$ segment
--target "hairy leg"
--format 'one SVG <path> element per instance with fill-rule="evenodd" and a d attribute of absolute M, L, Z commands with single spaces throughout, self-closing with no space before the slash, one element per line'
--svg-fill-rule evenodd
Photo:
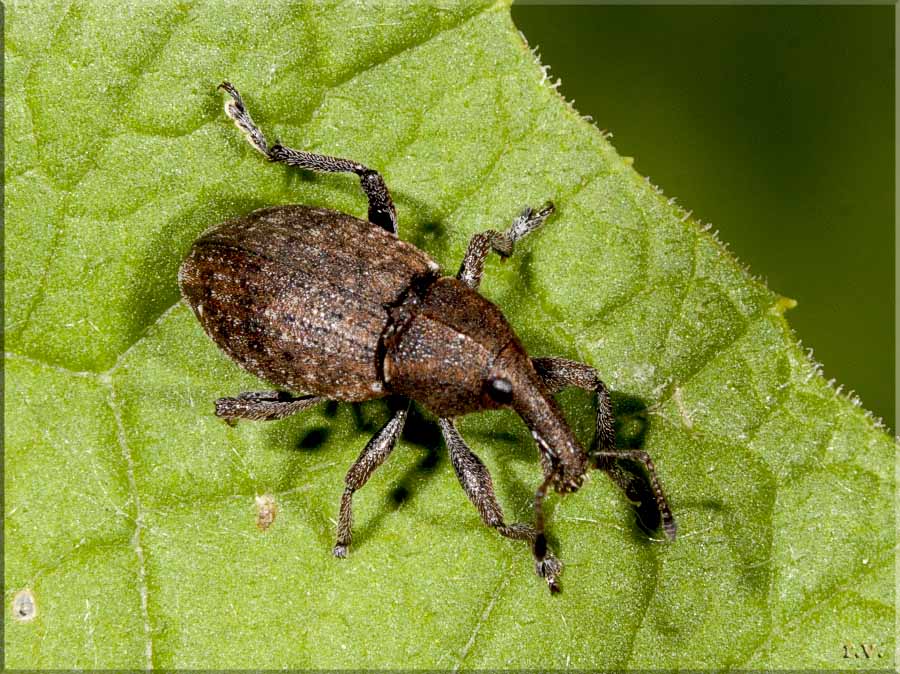
<path fill-rule="evenodd" d="M 264 391 L 260 392 L 244 392 L 233 398 L 221 398 L 215 401 L 215 415 L 233 424 L 237 419 L 258 420 L 264 421 L 281 419 L 309 408 L 325 400 L 324 398 L 316 396 L 305 396 L 295 397 L 288 393 L 279 391 Z"/>
<path fill-rule="evenodd" d="M 646 451 L 638 449 L 621 449 L 615 447 L 612 409 L 608 391 L 595 369 L 585 364 L 561 358 L 534 358 L 531 362 L 552 394 L 564 388 L 571 386 L 595 393 L 597 410 L 595 436 L 589 454 L 598 469 L 603 470 L 627 494 L 631 493 L 632 476 L 617 463 L 622 460 L 630 460 L 641 464 L 646 470 L 651 488 L 660 516 L 660 521 L 667 538 L 674 540 L 677 528 L 674 518 L 657 475 L 654 463 Z"/>
<path fill-rule="evenodd" d="M 354 492 L 362 487 L 376 470 L 387 458 L 393 450 L 402 432 L 409 411 L 409 401 L 405 405 L 396 411 L 387 423 L 367 444 L 346 475 L 345 480 L 346 487 L 341 499 L 338 526 L 337 540 L 333 550 L 334 557 L 345 558 L 352 539 L 352 499 Z"/>
<path fill-rule="evenodd" d="M 457 476 L 464 490 L 486 524 L 508 538 L 527 541 L 531 543 L 535 561 L 535 567 L 537 574 L 545 579 L 552 593 L 559 591 L 558 577 L 561 571 L 562 565 L 553 555 L 548 553 L 542 530 L 527 524 L 517 523 L 509 525 L 505 523 L 502 510 L 496 499 L 490 474 L 482 461 L 467 445 L 458 432 L 452 420 L 444 418 L 438 421 L 450 454 L 451 461 Z"/>
<path fill-rule="evenodd" d="M 349 172 L 359 176 L 361 186 L 368 200 L 369 207 L 368 220 L 392 233 L 397 233 L 397 221 L 395 208 L 385 182 L 378 172 L 352 160 L 311 153 L 286 147 L 279 144 L 269 146 L 262 132 L 253 121 L 243 102 L 241 95 L 233 85 L 227 81 L 218 85 L 232 98 L 225 103 L 225 112 L 245 135 L 248 141 L 254 148 L 273 162 L 280 162 L 308 170 L 322 172 Z"/>
<path fill-rule="evenodd" d="M 490 251 L 494 250 L 504 259 L 512 255 L 516 242 L 542 225 L 547 218 L 552 214 L 555 208 L 552 203 L 548 203 L 537 211 L 529 207 L 524 209 L 505 232 L 490 230 L 476 234 L 471 238 L 457 277 L 471 288 L 475 289 L 479 286 L 483 271 L 486 258 Z"/>

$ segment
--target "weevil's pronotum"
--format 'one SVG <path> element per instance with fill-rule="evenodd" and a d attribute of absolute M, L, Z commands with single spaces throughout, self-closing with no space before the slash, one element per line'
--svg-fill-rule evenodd
<path fill-rule="evenodd" d="M 608 391 L 592 366 L 560 358 L 530 358 L 500 309 L 477 293 L 487 255 L 493 250 L 503 258 L 511 256 L 518 241 L 541 226 L 555 209 L 550 203 L 539 209 L 525 208 L 504 233 L 491 230 L 472 236 L 457 276 L 443 276 L 438 265 L 419 249 L 398 239 L 396 210 L 381 174 L 357 162 L 268 144 L 233 85 L 224 81 L 220 86 L 228 95 L 224 109 L 254 148 L 270 160 L 314 171 L 355 173 L 368 200 L 368 222 L 334 210 L 301 205 L 267 207 L 208 230 L 194 244 L 178 275 L 182 293 L 210 338 L 244 369 L 286 391 L 249 392 L 215 401 L 215 414 L 225 419 L 276 420 L 329 400 L 356 402 L 389 396 L 393 416 L 369 442 L 346 474 L 333 555 L 345 558 L 351 542 L 352 498 L 390 454 L 402 432 L 411 400 L 419 403 L 436 415 L 458 480 L 485 523 L 504 536 L 530 543 L 537 573 L 557 592 L 561 563 L 549 552 L 544 533 L 543 501 L 550 487 L 561 493 L 577 491 L 590 467 L 606 471 L 623 489 L 628 482 L 616 461 L 628 460 L 644 465 L 666 535 L 674 539 L 675 523 L 649 455 L 641 449 L 615 449 L 612 410 Z M 468 413 L 505 407 L 514 409 L 528 426 L 537 445 L 544 477 L 534 495 L 535 524 L 506 523 L 487 469 L 459 435 L 453 419 Z M 590 451 L 583 451 L 552 396 L 569 385 L 594 392 L 597 406 L 595 435 Z"/>

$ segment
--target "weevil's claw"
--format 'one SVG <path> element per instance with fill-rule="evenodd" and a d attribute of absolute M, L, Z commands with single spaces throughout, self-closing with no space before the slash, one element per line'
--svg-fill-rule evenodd
<path fill-rule="evenodd" d="M 562 564 L 558 559 L 553 556 L 548 554 L 544 559 L 535 562 L 536 573 L 545 579 L 548 585 L 550 592 L 554 594 L 559 593 L 561 589 L 558 581 L 558 577 L 562 569 Z"/>
<path fill-rule="evenodd" d="M 228 110 L 228 106 L 234 106 L 239 112 L 244 110 L 243 102 L 240 94 L 234 86 L 229 81 L 224 81 L 217 86 L 216 90 L 223 90 L 230 96 L 232 100 L 226 102 L 226 111 L 229 117 L 233 119 L 233 115 Z"/>
<path fill-rule="evenodd" d="M 342 559 L 346 558 L 348 551 L 347 546 L 341 545 L 335 545 L 332 551 L 333 556 L 337 558 Z"/>
<path fill-rule="evenodd" d="M 551 201 L 546 203 L 540 210 L 536 211 L 530 207 L 525 207 L 514 221 L 506 233 L 513 244 L 535 230 L 542 226 L 545 220 L 554 212 L 555 208 Z M 511 255 L 512 249 L 509 250 Z"/>

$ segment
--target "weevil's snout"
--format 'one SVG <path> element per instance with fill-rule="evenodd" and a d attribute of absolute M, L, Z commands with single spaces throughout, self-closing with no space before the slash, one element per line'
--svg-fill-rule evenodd
<path fill-rule="evenodd" d="M 553 471 L 552 487 L 557 493 L 564 494 L 573 493 L 579 490 L 583 484 L 588 467 L 588 457 L 577 442 L 561 415 L 551 421 L 555 432 L 549 435 L 555 438 L 556 442 L 550 441 L 536 429 L 532 428 L 532 433 L 540 450 L 543 465 L 549 464 Z"/>
<path fill-rule="evenodd" d="M 558 466 L 557 478 L 553 484 L 555 492 L 563 494 L 576 492 L 583 484 L 585 474 L 587 470 L 587 457 L 577 444 L 573 447 L 570 447 L 564 455 L 567 457 L 562 464 Z"/>
<path fill-rule="evenodd" d="M 540 450 L 542 464 L 546 471 L 552 471 L 551 486 L 559 493 L 573 493 L 581 487 L 588 468 L 588 458 L 565 419 L 560 409 L 532 364 L 531 360 L 518 340 L 512 340 L 501 352 L 493 364 L 492 375 L 489 381 L 491 398 L 497 402 L 512 407 L 520 416 L 529 429 Z"/>
<path fill-rule="evenodd" d="M 588 457 L 578 442 L 558 406 L 528 362 L 527 369 L 508 370 L 512 382 L 510 403 L 531 431 L 540 452 L 542 465 L 553 472 L 552 487 L 557 493 L 573 493 L 582 486 L 588 467 Z"/>

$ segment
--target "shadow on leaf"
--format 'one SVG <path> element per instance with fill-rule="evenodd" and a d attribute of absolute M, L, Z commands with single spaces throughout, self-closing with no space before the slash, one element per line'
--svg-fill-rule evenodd
<path fill-rule="evenodd" d="M 622 490 L 626 498 L 630 501 L 635 514 L 634 527 L 631 531 L 636 542 L 647 542 L 647 536 L 651 536 L 659 530 L 661 523 L 661 514 L 658 507 L 646 472 L 643 466 L 637 462 L 627 459 L 618 459 L 609 472 L 612 479 Z M 640 398 L 619 394 L 613 394 L 612 399 L 615 422 L 617 449 L 643 449 L 649 421 L 646 403 Z"/>

